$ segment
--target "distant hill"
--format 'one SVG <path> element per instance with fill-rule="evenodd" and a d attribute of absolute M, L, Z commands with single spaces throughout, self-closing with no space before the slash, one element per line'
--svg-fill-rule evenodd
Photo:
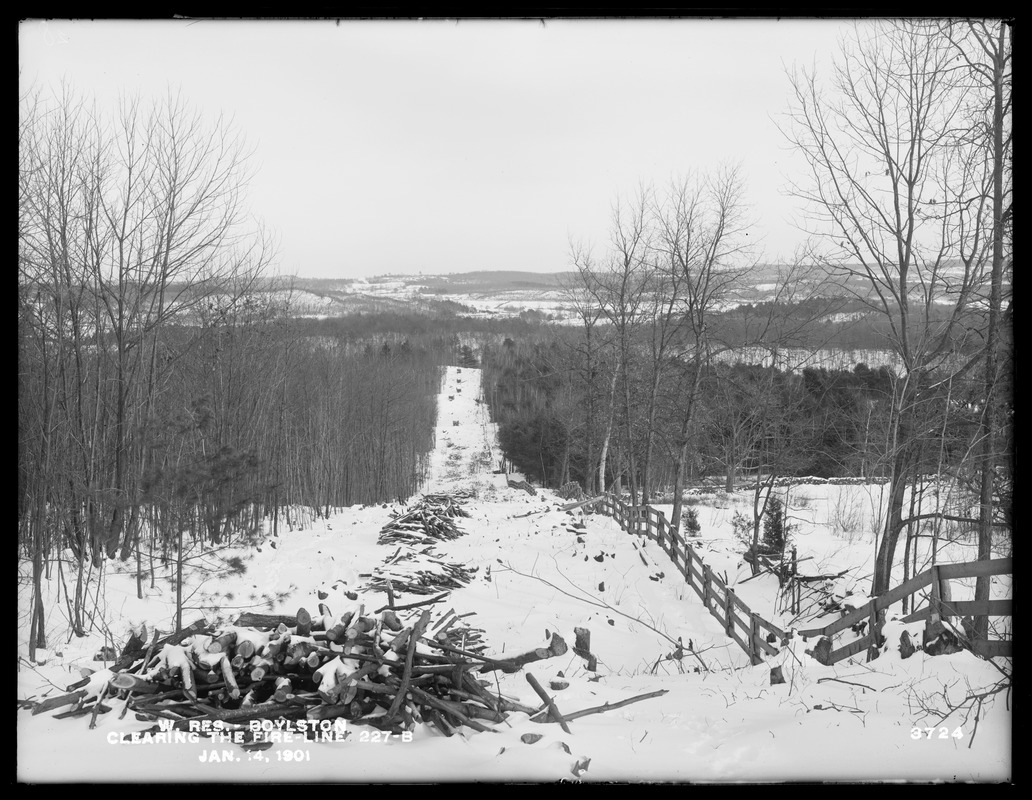
<path fill-rule="evenodd" d="M 369 283 L 392 281 L 399 281 L 408 286 L 421 286 L 432 292 L 453 293 L 496 293 L 514 291 L 551 291 L 561 288 L 561 276 L 569 273 L 541 273 L 526 271 L 504 270 L 495 271 L 484 270 L 444 275 L 387 275 L 370 278 Z"/>

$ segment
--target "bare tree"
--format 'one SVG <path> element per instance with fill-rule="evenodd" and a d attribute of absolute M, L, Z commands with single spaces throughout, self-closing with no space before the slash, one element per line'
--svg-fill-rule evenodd
<path fill-rule="evenodd" d="M 682 351 L 678 355 L 683 364 L 678 425 L 675 441 L 674 505 L 670 522 L 675 531 L 679 529 L 686 472 L 692 441 L 691 435 L 704 373 L 718 347 L 711 326 L 712 317 L 733 295 L 743 273 L 743 260 L 750 254 L 746 238 L 749 226 L 744 196 L 744 185 L 738 168 L 726 167 L 710 176 L 683 179 L 673 184 L 658 213 L 657 248 L 662 256 L 662 264 L 671 277 L 671 285 L 678 288 L 677 306 L 683 338 Z"/>
<path fill-rule="evenodd" d="M 572 260 L 578 272 L 583 290 L 592 298 L 615 333 L 614 347 L 616 363 L 610 380 L 608 414 L 600 459 L 599 481 L 600 489 L 605 489 L 605 469 L 614 419 L 616 389 L 622 383 L 625 445 L 622 449 L 627 460 L 632 502 L 637 502 L 637 471 L 634 457 L 633 434 L 634 413 L 632 401 L 632 382 L 629 371 L 634 355 L 635 331 L 642 317 L 648 286 L 648 261 L 650 245 L 650 190 L 642 188 L 630 203 L 614 203 L 610 232 L 611 248 L 601 263 L 594 261 L 589 251 L 582 248 L 573 249 Z"/>
<path fill-rule="evenodd" d="M 809 173 L 792 187 L 796 195 L 809 203 L 811 232 L 823 237 L 825 264 L 859 300 L 888 323 L 890 344 L 903 366 L 892 402 L 890 428 L 892 465 L 885 528 L 878 548 L 873 591 L 878 595 L 889 588 L 898 537 L 905 526 L 904 495 L 917 458 L 916 443 L 923 433 L 922 412 L 932 385 L 973 367 L 985 354 L 971 325 L 971 312 L 986 286 L 985 172 L 978 167 L 978 143 L 955 134 L 963 124 L 970 91 L 951 68 L 954 57 L 942 36 L 929 36 L 922 22 L 901 21 L 870 26 L 858 25 L 835 66 L 829 94 L 813 72 L 799 71 L 790 75 L 795 99 L 782 130 L 805 159 Z"/>
<path fill-rule="evenodd" d="M 605 379 L 606 353 L 611 347 L 611 336 L 604 326 L 605 317 L 603 307 L 596 301 L 593 290 L 595 282 L 594 275 L 597 268 L 590 252 L 585 246 L 571 244 L 571 257 L 577 272 L 563 280 L 562 289 L 565 297 L 572 305 L 580 324 L 580 337 L 575 347 L 573 363 L 578 372 L 584 396 L 586 466 L 584 491 L 589 494 L 605 491 L 606 462 L 612 415 L 612 404 L 615 393 L 615 369 L 610 380 L 611 390 L 605 394 L 607 404 L 599 402 L 602 396 L 600 385 Z M 594 447 L 600 435 L 600 416 L 606 419 L 598 454 Z"/>
<path fill-rule="evenodd" d="M 163 332 L 174 322 L 180 340 L 185 330 L 198 330 L 196 312 L 212 296 L 224 303 L 233 290 L 248 291 L 240 276 L 259 273 L 269 257 L 265 239 L 250 225 L 240 202 L 247 158 L 232 130 L 220 122 L 209 127 L 174 96 L 146 111 L 134 99 L 124 99 L 112 120 L 65 87 L 52 96 L 31 92 L 24 101 L 20 135 L 19 280 L 22 308 L 20 335 L 27 349 L 25 384 L 34 387 L 20 413 L 19 429 L 39 442 L 43 450 L 26 452 L 25 471 L 37 471 L 37 479 L 23 484 L 22 496 L 32 496 L 37 511 L 24 517 L 31 529 L 44 524 L 52 539 L 32 543 L 33 557 L 46 559 L 47 549 L 67 543 L 80 563 L 72 628 L 82 631 L 80 600 L 83 563 L 139 550 L 143 475 L 149 470 L 147 437 L 159 394 L 167 389 L 176 359 L 168 354 Z"/>
<path fill-rule="evenodd" d="M 1003 324 L 1004 275 L 1010 264 L 1009 244 L 1011 225 L 1012 194 L 1010 172 L 1012 155 L 1011 114 L 1011 27 L 1002 20 L 941 21 L 935 29 L 947 38 L 961 66 L 961 74 L 976 87 L 970 113 L 970 123 L 961 132 L 961 138 L 973 137 L 978 144 L 975 165 L 977 169 L 980 153 L 992 183 L 983 189 L 991 199 L 991 220 L 979 222 L 991 231 L 992 250 L 985 338 L 984 395 L 979 427 L 980 450 L 979 459 L 979 560 L 990 559 L 994 518 L 994 477 L 1002 459 L 998 443 L 998 415 L 1001 362 L 1001 328 Z M 990 578 L 981 577 L 976 580 L 975 600 L 989 599 Z M 988 617 L 976 618 L 976 638 L 987 638 Z M 970 257 L 978 257 L 973 249 Z"/>

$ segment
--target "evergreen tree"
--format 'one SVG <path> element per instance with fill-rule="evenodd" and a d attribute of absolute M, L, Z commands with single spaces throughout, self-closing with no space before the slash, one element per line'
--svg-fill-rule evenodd
<path fill-rule="evenodd" d="M 786 530 L 783 503 L 776 497 L 771 497 L 768 502 L 763 524 L 764 536 L 764 544 L 774 552 L 779 554 L 783 552 L 786 545 Z"/>

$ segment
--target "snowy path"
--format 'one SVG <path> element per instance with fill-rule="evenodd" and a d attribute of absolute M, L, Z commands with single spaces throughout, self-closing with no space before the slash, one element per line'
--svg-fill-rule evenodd
<path fill-rule="evenodd" d="M 497 443 L 496 426 L 491 422 L 488 407 L 483 397 L 480 370 L 448 366 L 446 370 L 438 400 L 438 416 L 436 430 L 436 446 L 431 458 L 429 478 L 422 489 L 422 493 L 450 493 L 465 491 L 480 496 L 494 489 L 504 489 L 507 484 L 505 475 L 493 475 L 493 470 L 499 468 L 502 455 Z"/>
<path fill-rule="evenodd" d="M 436 546 L 444 558 L 477 569 L 474 580 L 438 607 L 473 614 L 468 624 L 484 630 L 489 654 L 510 654 L 541 646 L 555 633 L 573 645 L 575 627 L 589 628 L 599 671 L 589 672 L 583 659 L 571 652 L 499 678 L 498 689 L 528 705 L 540 705 L 525 676 L 532 672 L 544 686 L 562 679 L 569 687 L 551 692 L 564 713 L 663 689 L 665 695 L 571 722 L 572 734 L 514 713 L 495 733 L 464 733 L 449 739 L 418 728 L 412 742 L 363 742 L 357 725 L 349 742 L 275 745 L 258 759 L 236 748 L 229 763 L 201 762 L 213 744 L 120 744 L 120 734 L 146 729 L 149 724 L 107 713 L 91 731 L 87 719 L 56 720 L 49 714 L 18 713 L 19 778 L 28 781 L 346 782 L 441 781 L 561 781 L 1006 780 L 1010 774 L 1010 716 L 1000 699 L 982 719 L 971 748 L 972 723 L 950 718 L 945 738 L 914 738 L 914 727 L 929 718 L 919 710 L 947 686 L 951 700 L 995 680 L 995 668 L 965 652 L 931 659 L 919 652 L 906 661 L 889 651 L 876 661 L 823 667 L 805 655 L 802 641 L 762 666 L 749 666 L 745 655 L 722 631 L 656 545 L 625 534 L 609 517 L 560 512 L 561 499 L 542 489 L 535 497 L 507 486 L 505 476 L 492 474 L 500 459 L 494 427 L 480 398 L 480 370 L 449 368 L 443 382 L 437 439 L 425 492 L 467 492 L 469 517 L 456 520 L 468 535 Z M 317 605 L 317 590 L 335 612 L 389 552 L 375 540 L 395 507 L 350 508 L 304 531 L 284 531 L 257 551 L 242 551 L 244 574 L 223 574 L 200 585 L 198 595 L 223 608 L 227 618 L 262 594 L 274 597 L 270 610 L 282 614 Z M 130 574 L 111 574 L 105 612 L 111 630 L 122 637 L 130 623 L 167 619 L 174 594 L 167 586 L 144 601 L 136 601 Z M 49 665 L 19 671 L 19 698 L 53 693 L 76 679 L 102 640 L 97 636 L 60 648 Z M 678 638 L 695 645 L 708 670 L 690 656 L 668 661 Z M 782 665 L 787 683 L 770 686 L 770 666 Z M 361 600 L 380 605 L 385 596 L 366 592 Z M 520 740 L 527 732 L 544 735 L 535 745 Z"/>

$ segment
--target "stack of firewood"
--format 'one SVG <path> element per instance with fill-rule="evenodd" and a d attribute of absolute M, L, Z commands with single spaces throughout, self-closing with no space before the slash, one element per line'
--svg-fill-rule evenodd
<path fill-rule="evenodd" d="M 220 720 L 225 724 L 241 724 L 257 719 L 314 720 L 344 719 L 395 733 L 410 731 L 420 721 L 449 736 L 462 726 L 482 731 L 494 730 L 483 722 L 501 722 L 511 710 L 538 715 L 543 709 L 527 707 L 490 690 L 493 683 L 477 676 L 496 670 L 514 672 L 527 663 L 564 654 L 568 646 L 558 634 L 549 634 L 549 645 L 515 656 L 491 658 L 474 651 L 481 632 L 466 627 L 453 609 L 434 620 L 431 610 L 415 611 L 405 621 L 393 607 L 371 612 L 357 604 L 338 618 L 322 603 L 317 617 L 301 608 L 295 617 L 245 613 L 231 625 L 214 627 L 201 620 L 174 635 L 154 640 L 146 648 L 135 641 L 112 666 L 68 687 L 69 694 L 30 705 L 35 713 L 70 706 L 60 717 L 93 715 L 92 728 L 98 715 L 113 710 L 112 698 L 124 700 L 122 716 L 132 709 L 139 721 L 172 720 L 175 728 L 197 730 L 197 721 Z"/>

